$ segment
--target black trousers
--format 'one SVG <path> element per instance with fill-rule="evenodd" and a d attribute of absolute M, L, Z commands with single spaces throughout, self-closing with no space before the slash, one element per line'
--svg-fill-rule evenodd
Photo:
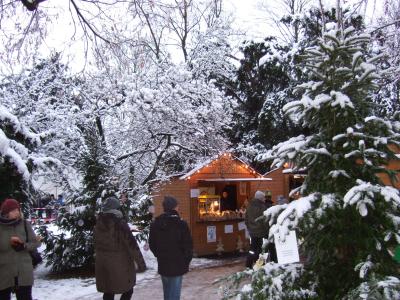
<path fill-rule="evenodd" d="M 122 294 L 120 300 L 130 300 L 132 296 L 133 292 L 133 288 L 132 288 L 126 292 Z M 114 300 L 114 298 L 115 294 L 109 293 L 104 293 L 103 298 L 103 300 Z"/>
<path fill-rule="evenodd" d="M 255 263 L 258 259 L 260 254 L 262 251 L 263 238 L 251 237 L 250 242 L 250 248 L 246 261 L 246 267 L 251 268 L 252 268 Z M 269 259 L 272 263 L 273 262 L 277 263 L 277 257 L 275 245 L 274 243 L 269 243 L 267 247 L 266 252 L 269 253 Z"/>
<path fill-rule="evenodd" d="M 250 242 L 250 248 L 249 252 L 247 256 L 246 263 L 246 267 L 251 268 L 252 268 L 256 261 L 257 261 L 262 250 L 263 238 L 255 237 L 251 237 Z"/>
<path fill-rule="evenodd" d="M 277 255 L 275 245 L 274 243 L 269 243 L 267 248 L 268 250 L 269 255 L 270 257 L 270 261 L 277 263 L 278 262 L 277 257 Z"/>
<path fill-rule="evenodd" d="M 15 289 L 15 291 L 17 300 L 32 300 L 32 286 L 20 286 Z M 13 288 L 8 288 L 4 290 L 0 290 L 0 299 L 3 300 L 10 300 L 11 298 L 11 294 L 13 290 Z"/>

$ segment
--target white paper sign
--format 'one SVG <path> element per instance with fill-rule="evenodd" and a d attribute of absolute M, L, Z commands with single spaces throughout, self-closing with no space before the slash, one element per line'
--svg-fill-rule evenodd
<path fill-rule="evenodd" d="M 216 226 L 207 226 L 207 243 L 217 242 L 216 241 Z"/>
<path fill-rule="evenodd" d="M 285 264 L 298 262 L 300 261 L 299 257 L 297 240 L 295 231 L 290 231 L 285 240 L 284 241 L 280 240 L 278 233 L 274 235 L 274 239 L 277 255 L 278 263 L 281 264 Z"/>
<path fill-rule="evenodd" d="M 238 225 L 238 231 L 245 230 L 246 228 L 245 222 L 239 222 Z"/>
<path fill-rule="evenodd" d="M 200 190 L 198 189 L 192 189 L 191 188 L 190 193 L 191 198 L 197 198 L 200 194 Z"/>
<path fill-rule="evenodd" d="M 224 232 L 227 233 L 233 233 L 233 225 L 225 225 Z"/>
<path fill-rule="evenodd" d="M 246 239 L 250 239 L 249 231 L 248 230 L 246 226 L 245 231 L 245 237 Z"/>

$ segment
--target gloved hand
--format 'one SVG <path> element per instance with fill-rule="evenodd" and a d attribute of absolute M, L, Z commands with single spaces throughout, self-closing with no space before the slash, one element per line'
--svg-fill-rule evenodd
<path fill-rule="evenodd" d="M 18 252 L 23 250 L 25 249 L 25 245 L 23 241 L 18 237 L 16 236 L 14 236 L 10 238 L 10 244 L 13 249 Z"/>

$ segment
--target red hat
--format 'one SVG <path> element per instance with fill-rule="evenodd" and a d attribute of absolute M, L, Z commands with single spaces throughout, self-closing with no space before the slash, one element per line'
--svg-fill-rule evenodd
<path fill-rule="evenodd" d="M 13 199 L 6 199 L 1 205 L 0 210 L 3 215 L 7 215 L 7 214 L 15 209 L 19 209 L 21 208 L 20 204 L 17 200 Z"/>

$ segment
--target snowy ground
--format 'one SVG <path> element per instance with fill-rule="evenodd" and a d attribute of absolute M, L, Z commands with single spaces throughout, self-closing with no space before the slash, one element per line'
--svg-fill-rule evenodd
<path fill-rule="evenodd" d="M 189 273 L 184 278 L 181 300 L 191 300 L 196 295 L 195 300 L 207 300 L 220 299 L 218 285 L 213 285 L 214 281 L 238 271 L 243 270 L 244 263 L 243 258 L 209 259 L 200 258 L 194 258 L 191 264 Z M 93 278 L 48 279 L 47 276 L 50 271 L 41 264 L 35 272 L 35 284 L 33 290 L 33 298 L 37 300 L 51 300 L 49 299 L 66 300 L 102 300 L 102 295 L 96 291 L 95 279 Z M 135 288 L 133 299 L 148 299 L 155 300 L 162 299 L 162 285 L 156 267 L 156 260 L 150 251 L 143 251 L 148 267 L 147 271 L 137 275 L 137 284 Z"/>
<path fill-rule="evenodd" d="M 237 257 L 235 258 L 223 258 L 219 259 L 197 258 L 193 259 L 190 266 L 190 271 L 184 278 L 181 300 L 188 300 L 193 299 L 196 294 L 196 300 L 206 300 L 221 299 L 218 295 L 219 286 L 211 283 L 220 278 L 227 276 L 235 272 L 242 270 L 244 265 L 243 257 Z M 35 281 L 33 289 L 33 300 L 79 300 L 98 300 L 102 299 L 101 294 L 97 292 L 94 277 L 84 278 L 49 279 L 49 269 L 42 264 L 35 270 Z M 150 251 L 145 250 L 144 244 L 140 244 L 148 268 L 146 272 L 137 274 L 137 284 L 135 288 L 133 299 L 138 299 L 155 300 L 162 299 L 162 288 L 161 281 L 157 272 L 157 263 L 155 258 Z"/>

